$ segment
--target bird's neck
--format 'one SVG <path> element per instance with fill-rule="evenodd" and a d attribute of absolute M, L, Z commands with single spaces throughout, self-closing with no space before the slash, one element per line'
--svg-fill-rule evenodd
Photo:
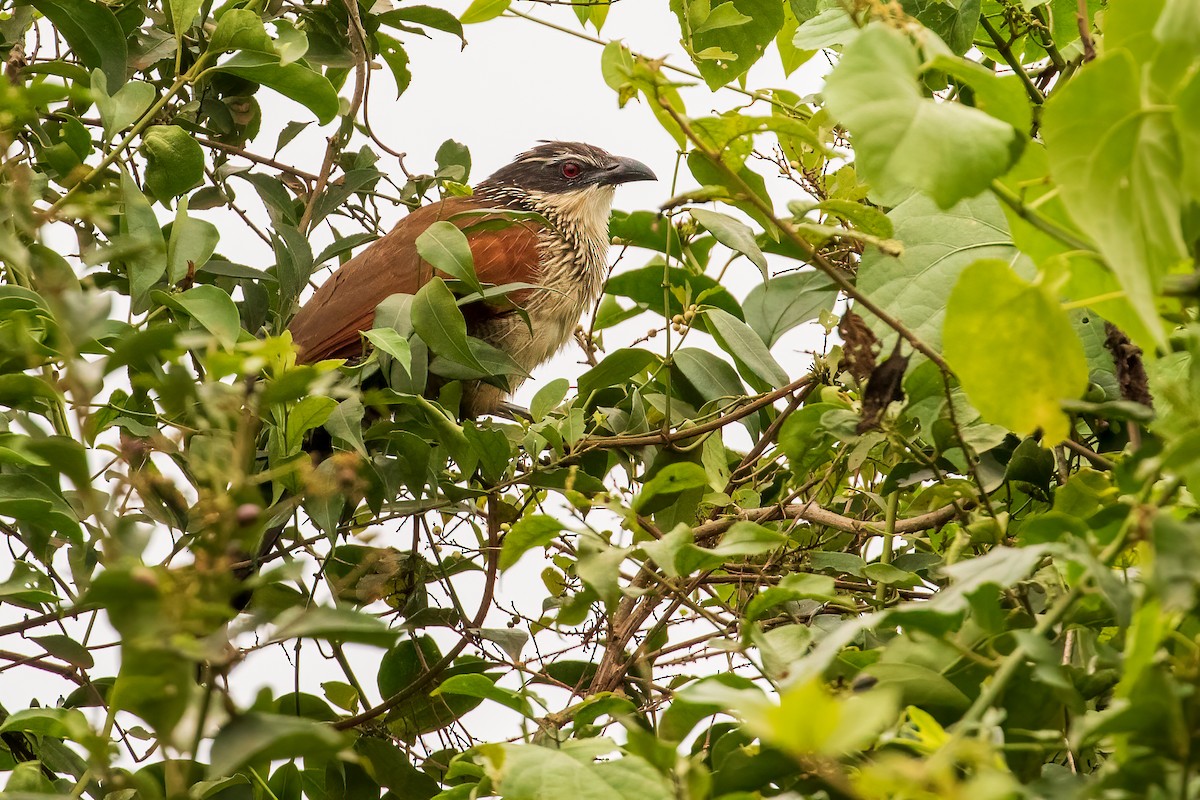
<path fill-rule="evenodd" d="M 543 267 L 551 267 L 551 273 L 543 275 L 544 280 L 551 284 L 581 281 L 588 295 L 598 295 L 606 269 L 609 244 L 608 224 L 614 190 L 613 186 L 592 186 L 567 193 L 543 193 L 486 184 L 476 188 L 476 196 L 503 206 L 536 212 L 547 220 L 549 228 L 544 237 L 548 259 L 543 258 Z"/>

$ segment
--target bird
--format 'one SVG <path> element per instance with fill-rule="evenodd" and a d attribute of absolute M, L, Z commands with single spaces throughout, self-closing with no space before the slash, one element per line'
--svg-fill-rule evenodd
<path fill-rule="evenodd" d="M 417 252 L 416 239 L 436 221 L 448 221 L 465 231 L 478 279 L 485 284 L 525 283 L 535 285 L 510 296 L 527 312 L 528 321 L 512 307 L 478 303 L 466 314 L 468 333 L 509 354 L 527 374 L 559 351 L 570 339 L 584 312 L 600 297 L 608 266 L 609 220 L 616 185 L 657 179 L 652 169 L 638 160 L 613 155 L 595 145 L 568 141 L 542 141 L 479 183 L 471 196 L 452 196 L 419 208 L 400 220 L 392 230 L 337 269 L 296 313 L 288 327 L 302 364 L 363 354 L 362 332 L 371 329 L 378 304 L 394 293 L 414 294 L 436 274 Z M 464 385 L 461 413 L 472 418 L 495 413 L 506 399 L 506 390 L 475 380 Z M 480 210 L 535 212 L 536 217 L 520 219 L 502 227 L 478 226 Z M 511 375 L 508 389 L 513 392 L 524 378 Z"/>
<path fill-rule="evenodd" d="M 362 332 L 372 328 L 378 304 L 396 293 L 414 294 L 436 274 L 417 252 L 416 239 L 436 221 L 448 221 L 464 230 L 480 283 L 499 285 L 521 283 L 535 286 L 509 295 L 527 312 L 529 323 L 510 306 L 476 303 L 464 313 L 468 333 L 508 353 L 527 374 L 567 344 L 580 317 L 600 297 L 608 266 L 609 218 L 616 185 L 658 179 L 646 164 L 581 142 L 545 141 L 524 152 L 476 186 L 471 197 L 452 196 L 414 210 L 377 241 L 339 267 L 298 310 L 288 325 L 300 365 L 331 359 L 355 359 L 364 353 Z M 499 411 L 508 393 L 498 387 L 478 381 L 465 383 L 460 410 L 472 419 Z M 241 562 L 232 573 L 242 584 L 254 573 L 281 537 L 286 525 L 278 524 L 265 531 L 256 556 Z M 535 212 L 536 219 L 520 219 L 502 227 L 474 225 L 487 210 Z M 305 447 L 315 464 L 332 455 L 328 433 L 318 430 Z M 235 611 L 245 610 L 252 593 L 244 588 L 230 600 Z M 508 390 L 515 390 L 523 378 L 510 375 Z"/>

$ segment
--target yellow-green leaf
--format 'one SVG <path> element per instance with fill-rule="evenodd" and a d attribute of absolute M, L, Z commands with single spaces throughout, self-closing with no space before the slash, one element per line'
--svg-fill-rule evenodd
<path fill-rule="evenodd" d="M 1005 426 L 1021 435 L 1043 430 L 1046 444 L 1056 444 L 1068 436 L 1068 418 L 1059 406 L 1063 399 L 1077 399 L 1088 387 L 1088 370 L 1083 348 L 1062 306 L 1043 287 L 1024 282 L 1004 261 L 981 259 L 964 270 L 950 296 L 943 331 L 945 355 L 971 401 L 987 421 Z"/>

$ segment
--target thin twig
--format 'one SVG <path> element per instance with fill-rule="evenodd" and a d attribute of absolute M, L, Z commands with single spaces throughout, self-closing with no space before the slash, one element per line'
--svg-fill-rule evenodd
<path fill-rule="evenodd" d="M 482 627 L 492 604 L 498 573 L 498 556 L 500 527 L 496 495 L 488 495 L 487 527 L 488 541 L 486 554 L 487 558 L 487 570 L 482 599 L 475 615 L 467 624 L 457 643 L 442 657 L 401 691 L 392 695 L 379 704 L 356 715 L 333 723 L 334 729 L 343 730 L 355 727 L 386 713 L 422 691 L 442 674 L 475 637 L 474 631 Z"/>
<path fill-rule="evenodd" d="M 1021 80 L 1031 100 L 1037 105 L 1043 104 L 1045 100 L 1044 96 L 1034 83 L 1019 60 L 1012 51 L 1010 43 L 1004 40 L 1003 36 L 990 22 L 985 15 L 980 15 L 979 19 L 980 25 L 989 35 L 997 51 L 1012 70 Z"/>
<path fill-rule="evenodd" d="M 1076 15 L 1083 49 L 1083 61 L 1086 62 L 1094 60 L 1096 56 L 1096 52 L 1094 42 L 1091 35 L 1091 29 L 1088 10 L 1087 0 L 1078 0 Z"/>
<path fill-rule="evenodd" d="M 646 434 L 623 435 L 603 437 L 595 436 L 584 438 L 575 449 L 576 454 L 590 450 L 663 445 L 709 433 L 748 416 L 809 384 L 813 379 L 811 375 L 807 375 L 781 388 L 759 396 L 733 411 L 719 416 L 707 422 L 689 427 L 683 427 Z"/>

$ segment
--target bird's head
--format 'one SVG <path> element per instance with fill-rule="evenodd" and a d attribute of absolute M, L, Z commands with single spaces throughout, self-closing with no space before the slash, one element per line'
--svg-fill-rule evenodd
<path fill-rule="evenodd" d="M 623 183 L 658 179 L 650 168 L 637 160 L 613 155 L 598 147 L 578 142 L 549 141 L 516 156 L 513 162 L 492 174 L 476 188 L 476 194 L 486 198 L 519 204 L 604 236 L 615 186 Z"/>

